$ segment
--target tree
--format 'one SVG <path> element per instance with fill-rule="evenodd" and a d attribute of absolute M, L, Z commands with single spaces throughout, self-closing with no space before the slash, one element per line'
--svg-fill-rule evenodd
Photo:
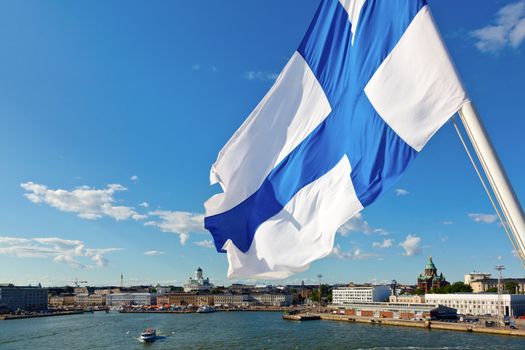
<path fill-rule="evenodd" d="M 460 293 L 471 292 L 473 291 L 470 285 L 465 284 L 462 282 L 456 282 L 449 286 L 445 286 L 444 288 L 450 287 L 449 290 L 450 290 L 449 293 Z"/>
<path fill-rule="evenodd" d="M 487 292 L 492 293 L 496 293 L 498 292 L 498 288 L 497 287 L 494 287 L 487 289 Z"/>
<path fill-rule="evenodd" d="M 330 289 L 329 290 L 329 285 L 322 284 L 321 287 L 321 294 L 322 300 L 325 300 L 330 303 L 332 300 L 332 293 Z M 318 302 L 319 300 L 319 289 L 317 288 L 312 291 L 311 297 L 310 297 L 312 301 L 314 301 Z"/>
<path fill-rule="evenodd" d="M 461 293 L 472 292 L 473 291 L 470 285 L 464 284 L 465 283 L 459 281 L 454 283 L 450 285 L 447 285 L 437 289 L 432 288 L 430 291 L 431 294 L 442 294 L 457 293 Z"/>
<path fill-rule="evenodd" d="M 504 287 L 505 291 L 506 291 L 510 294 L 516 294 L 518 289 L 518 283 L 514 281 L 509 282 L 505 283 Z"/>
<path fill-rule="evenodd" d="M 417 288 L 412 292 L 416 295 L 424 295 L 425 293 L 423 289 Z"/>

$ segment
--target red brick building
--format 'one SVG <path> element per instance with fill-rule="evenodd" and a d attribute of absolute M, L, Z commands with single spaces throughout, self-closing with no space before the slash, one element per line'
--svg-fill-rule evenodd
<path fill-rule="evenodd" d="M 431 257 L 429 257 L 429 261 L 425 267 L 424 274 L 420 274 L 418 277 L 418 288 L 422 290 L 427 294 L 432 288 L 437 289 L 450 284 L 446 280 L 442 273 L 438 275 L 436 266 L 434 264 Z"/>

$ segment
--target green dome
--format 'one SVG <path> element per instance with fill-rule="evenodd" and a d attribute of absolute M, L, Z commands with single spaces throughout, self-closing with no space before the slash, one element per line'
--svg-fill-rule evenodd
<path fill-rule="evenodd" d="M 426 269 L 430 269 L 435 270 L 436 268 L 432 260 L 432 258 L 430 255 L 429 260 L 425 268 Z"/>

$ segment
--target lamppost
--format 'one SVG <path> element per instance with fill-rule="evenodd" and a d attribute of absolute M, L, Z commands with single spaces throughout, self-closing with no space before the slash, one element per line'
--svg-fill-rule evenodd
<path fill-rule="evenodd" d="M 494 268 L 498 271 L 498 288 L 497 309 L 497 314 L 498 312 L 497 318 L 498 324 L 501 325 L 502 323 L 501 317 L 502 315 L 502 288 L 501 284 L 502 276 L 502 271 L 506 268 L 502 265 L 498 265 Z"/>
<path fill-rule="evenodd" d="M 321 313 L 321 286 L 322 276 L 323 278 L 322 274 L 320 274 L 317 276 L 319 280 L 319 313 Z"/>

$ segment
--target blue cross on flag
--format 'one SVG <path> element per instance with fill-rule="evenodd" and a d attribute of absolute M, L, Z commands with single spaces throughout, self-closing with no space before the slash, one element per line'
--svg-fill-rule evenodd
<path fill-rule="evenodd" d="M 424 0 L 323 0 L 303 40 L 270 90 L 220 152 L 210 174 L 212 184 L 219 183 L 224 191 L 213 196 L 205 204 L 206 212 L 205 227 L 212 233 L 217 251 L 227 253 L 229 265 L 228 278 L 282 279 L 308 268 L 310 263 L 331 254 L 337 229 L 393 185 L 405 171 L 431 137 L 468 99 Z"/>

